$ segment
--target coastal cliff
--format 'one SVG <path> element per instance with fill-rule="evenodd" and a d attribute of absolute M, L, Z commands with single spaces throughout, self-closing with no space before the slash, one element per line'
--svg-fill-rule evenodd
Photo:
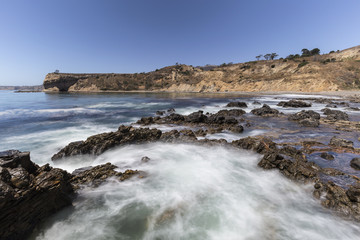
<path fill-rule="evenodd" d="M 45 92 L 91 92 L 114 91 L 156 91 L 179 92 L 218 92 L 247 91 L 251 92 L 260 91 L 294 91 L 313 92 L 347 90 L 356 90 L 360 88 L 360 46 L 328 54 L 290 59 L 265 60 L 234 64 L 224 64 L 208 68 L 204 67 L 195 67 L 187 65 L 177 65 L 165 67 L 148 73 L 120 74 L 87 74 L 53 73 L 47 74 L 43 83 Z"/>

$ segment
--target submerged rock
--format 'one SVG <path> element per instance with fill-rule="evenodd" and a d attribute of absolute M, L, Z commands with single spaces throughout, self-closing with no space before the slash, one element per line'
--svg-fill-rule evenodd
<path fill-rule="evenodd" d="M 269 108 L 271 107 L 266 104 L 265 104 L 260 108 L 259 108 L 251 110 L 251 113 L 255 115 L 262 116 L 277 116 L 279 113 L 279 111 L 275 109 Z"/>
<path fill-rule="evenodd" d="M 324 153 L 321 153 L 320 157 L 327 160 L 334 160 L 335 159 L 334 156 L 326 152 L 322 152 Z"/>
<path fill-rule="evenodd" d="M 288 107 L 298 108 L 307 107 L 311 107 L 312 105 L 313 104 L 309 103 L 303 101 L 295 100 L 291 100 L 289 101 L 282 101 L 277 104 L 277 106 Z"/>
<path fill-rule="evenodd" d="M 246 102 L 241 102 L 237 101 L 239 102 L 231 102 L 226 105 L 226 107 L 236 107 L 243 108 L 247 108 L 247 106 Z"/>
<path fill-rule="evenodd" d="M 33 163 L 30 159 L 30 153 L 12 150 L 0 153 L 0 233 L 1 239 L 25 239 L 40 222 L 55 212 L 67 206 L 71 205 L 72 201 L 71 197 L 73 189 L 69 181 L 72 175 L 61 169 L 53 168 L 48 165 L 41 167 Z"/>

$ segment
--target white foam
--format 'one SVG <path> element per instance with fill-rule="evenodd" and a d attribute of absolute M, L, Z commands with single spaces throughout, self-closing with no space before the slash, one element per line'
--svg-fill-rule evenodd
<path fill-rule="evenodd" d="M 344 239 L 357 239 L 360 233 L 359 225 L 335 217 L 321 208 L 320 203 L 311 196 L 312 186 L 300 186 L 284 178 L 276 171 L 263 171 L 256 166 L 260 156 L 249 152 L 221 147 L 205 147 L 186 145 L 150 144 L 124 147 L 107 152 L 95 160 L 94 164 L 103 163 L 109 161 L 119 166 L 119 170 L 123 171 L 128 168 L 145 170 L 149 176 L 143 179 L 133 178 L 124 182 L 110 181 L 106 184 L 97 188 L 83 190 L 74 205 L 74 210 L 68 216 L 59 214 L 53 222 L 49 222 L 47 227 L 36 239 L 207 239 Z M 142 165 L 140 158 L 147 155 L 152 160 Z"/>

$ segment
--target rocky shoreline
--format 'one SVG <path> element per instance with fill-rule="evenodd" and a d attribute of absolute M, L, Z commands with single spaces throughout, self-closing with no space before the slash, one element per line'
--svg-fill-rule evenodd
<path fill-rule="evenodd" d="M 259 108 L 253 109 L 249 115 L 243 109 L 248 108 L 245 102 L 232 102 L 227 105 L 227 109 L 210 114 L 199 111 L 186 115 L 177 114 L 175 109 L 156 112 L 156 116 L 144 117 L 131 126 L 121 125 L 117 131 L 94 135 L 83 141 L 71 142 L 52 157 L 52 161 L 66 161 L 67 157 L 79 155 L 99 155 L 112 148 L 130 144 L 141 144 L 153 142 L 180 143 L 207 145 L 221 145 L 226 147 L 251 150 L 263 156 L 257 165 L 263 169 L 276 169 L 286 177 L 294 181 L 313 185 L 313 196 L 318 199 L 321 205 L 332 210 L 336 214 L 350 220 L 360 221 L 360 178 L 344 169 L 351 166 L 357 172 L 360 168 L 360 162 L 359 158 L 352 159 L 351 164 L 343 169 L 326 167 L 322 167 L 314 161 L 314 155 L 330 161 L 338 157 L 333 154 L 360 154 L 360 149 L 355 147 L 360 127 L 359 123 L 351 120 L 345 112 L 336 110 L 336 106 L 343 106 L 349 103 L 327 99 L 314 99 L 283 101 L 279 106 L 285 107 L 299 108 L 299 112 L 286 115 L 264 104 L 259 103 Z M 85 186 L 98 187 L 103 182 L 110 178 L 120 182 L 134 176 L 145 178 L 147 173 L 140 170 L 127 170 L 123 172 L 116 172 L 116 166 L 109 163 L 102 165 L 80 169 L 70 173 L 58 168 L 53 168 L 47 164 L 41 167 L 30 161 L 30 152 L 21 152 L 13 150 L 0 153 L 1 217 L 0 235 L 5 239 L 15 239 L 24 238 L 29 235 L 38 224 L 51 215 L 63 208 L 71 205 L 77 191 Z M 226 131 L 237 134 L 247 129 L 256 129 L 261 128 L 264 121 L 275 122 L 280 126 L 264 134 L 254 137 L 247 137 L 229 142 L 224 139 L 206 139 L 207 135 Z M 329 131 L 326 140 L 322 137 L 309 139 L 287 139 L 283 142 L 283 134 L 290 130 L 286 126 L 295 126 L 299 129 L 314 132 Z M 305 108 L 318 101 L 326 102 L 329 106 L 322 110 L 323 115 Z M 182 130 L 163 131 L 152 127 L 152 125 L 179 126 L 186 127 Z M 149 160 L 145 157 L 142 161 L 146 164 Z M 350 99 L 354 104 L 358 99 Z"/>

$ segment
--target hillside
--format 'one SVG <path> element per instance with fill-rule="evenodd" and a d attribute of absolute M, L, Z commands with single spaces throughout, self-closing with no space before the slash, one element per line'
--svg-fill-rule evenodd
<path fill-rule="evenodd" d="M 44 91 L 49 92 L 67 91 L 74 92 L 123 91 L 159 91 L 182 92 L 199 92 L 264 91 L 293 91 L 312 92 L 346 90 L 355 90 L 360 89 L 360 46 L 351 48 L 329 54 L 291 59 L 265 60 L 214 67 L 208 70 L 186 65 L 176 65 L 167 67 L 154 71 L 146 73 L 122 74 L 87 74 L 53 73 L 47 74 L 44 81 Z"/>

